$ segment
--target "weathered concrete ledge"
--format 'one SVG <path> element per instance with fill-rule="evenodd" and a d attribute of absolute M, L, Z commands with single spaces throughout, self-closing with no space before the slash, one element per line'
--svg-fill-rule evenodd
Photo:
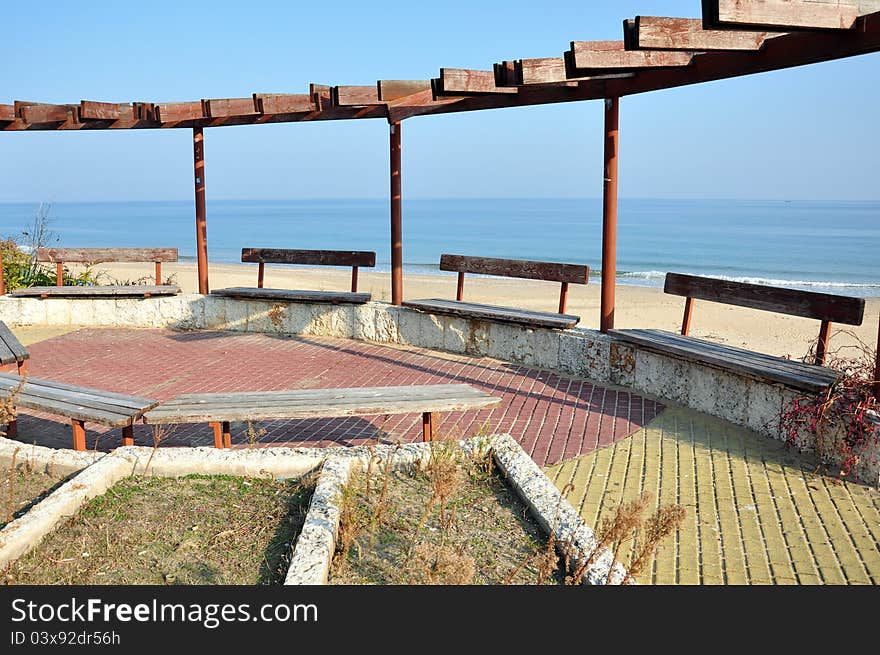
<path fill-rule="evenodd" d="M 13 456 L 15 456 L 17 468 L 27 467 L 32 470 L 53 474 L 61 474 L 65 475 L 80 471 L 106 455 L 102 453 L 51 448 L 0 437 L 0 460 L 11 462 Z"/>
<path fill-rule="evenodd" d="M 776 439 L 785 439 L 780 428 L 781 409 L 801 393 L 784 385 L 664 354 L 654 353 L 590 329 L 578 328 L 563 331 L 447 316 L 432 315 L 379 302 L 371 302 L 364 305 L 266 302 L 196 294 L 144 299 L 47 299 L 0 297 L 0 319 L 13 326 L 58 325 L 101 327 L 200 329 L 307 337 L 312 336 L 338 337 L 385 344 L 412 346 L 475 356 L 483 356 L 629 388 L 718 417 Z"/>
<path fill-rule="evenodd" d="M 300 535 L 295 545 L 285 581 L 286 585 L 326 585 L 336 546 L 341 512 L 340 499 L 354 469 L 365 466 L 370 457 L 390 458 L 393 470 L 429 462 L 432 444 L 409 444 L 405 447 L 386 445 L 375 447 L 354 456 L 330 457 L 325 463 L 319 476 Z M 495 462 L 511 487 L 516 491 L 547 535 L 553 532 L 558 544 L 572 544 L 572 561 L 576 563 L 593 552 L 598 544 L 593 531 L 532 459 L 510 435 L 498 435 L 488 438 L 472 438 L 459 443 L 465 453 L 491 452 Z M 613 561 L 612 553 L 604 548 L 594 559 L 584 578 L 584 584 L 604 585 Z M 619 563 L 615 563 L 610 583 L 619 584 L 625 579 L 626 569 Z"/>

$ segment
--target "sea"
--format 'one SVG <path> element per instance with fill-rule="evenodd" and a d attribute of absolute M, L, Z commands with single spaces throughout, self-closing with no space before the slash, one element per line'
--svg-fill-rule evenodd
<path fill-rule="evenodd" d="M 806 201 L 621 199 L 619 204 L 618 273 L 619 283 L 660 287 L 667 271 L 679 272 L 857 296 L 880 296 L 880 201 Z M 414 199 L 403 202 L 403 248 L 405 272 L 440 275 L 438 264 L 441 253 L 530 259 L 588 264 L 598 277 L 601 268 L 601 199 L 470 198 L 464 199 Z M 371 199 L 209 200 L 207 205 L 209 260 L 220 263 L 239 262 L 241 247 L 270 247 L 377 251 L 377 271 L 390 270 L 389 201 Z M 41 204 L 37 203 L 0 204 L 0 236 L 17 238 L 26 245 L 35 216 L 41 211 L 48 215 L 49 243 L 64 247 L 178 247 L 182 261 L 196 260 L 193 201 L 157 201 Z"/>

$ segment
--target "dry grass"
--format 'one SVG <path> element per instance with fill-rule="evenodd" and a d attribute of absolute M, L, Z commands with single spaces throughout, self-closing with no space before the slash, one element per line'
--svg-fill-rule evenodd
<path fill-rule="evenodd" d="M 105 494 L 90 501 L 77 514 L 7 570 L 7 582 L 17 584 L 273 584 L 284 580 L 291 545 L 300 531 L 314 481 L 281 481 L 225 476 L 189 476 L 181 479 L 131 477 L 115 485 Z"/>
<path fill-rule="evenodd" d="M 39 471 L 28 462 L 26 457 L 20 454 L 21 449 L 16 449 L 13 456 L 10 460 L 0 461 L 0 487 L 3 491 L 3 511 L 0 520 L 0 528 L 4 527 L 7 523 L 20 516 L 42 499 L 64 481 L 64 476 L 58 475 L 51 471 Z"/>
<path fill-rule="evenodd" d="M 454 443 L 434 442 L 430 460 L 424 469 L 392 470 L 391 460 L 372 459 L 364 472 L 356 475 L 342 493 L 340 526 L 337 551 L 330 573 L 330 584 L 500 584 L 506 581 L 512 584 L 538 584 L 558 581 L 553 575 L 542 575 L 530 557 L 545 547 L 546 540 L 540 528 L 530 517 L 527 509 L 492 468 L 491 459 L 464 457 Z"/>

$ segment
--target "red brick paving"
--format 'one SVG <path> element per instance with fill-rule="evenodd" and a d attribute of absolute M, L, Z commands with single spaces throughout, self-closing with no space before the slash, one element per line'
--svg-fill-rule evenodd
<path fill-rule="evenodd" d="M 624 438 L 651 420 L 663 409 L 660 404 L 632 393 L 594 385 L 588 381 L 490 359 L 461 356 L 413 348 L 402 349 L 341 339 L 214 332 L 178 332 L 165 330 L 85 329 L 31 345 L 30 375 L 166 400 L 180 393 L 372 386 L 464 382 L 504 398 L 501 406 L 476 412 L 452 412 L 438 416 L 438 433 L 466 437 L 482 429 L 511 433 L 541 465 L 550 465 Z M 376 439 L 413 441 L 421 438 L 420 414 L 263 422 L 254 427 L 267 432 L 259 438 L 259 445 L 353 445 L 367 443 Z M 71 447 L 70 423 L 56 417 L 22 411 L 19 422 L 19 441 L 59 447 Z M 207 425 L 178 426 L 162 440 L 162 445 L 213 445 L 213 434 Z M 108 450 L 121 444 L 121 432 L 87 423 L 87 447 Z M 136 444 L 153 445 L 153 428 L 141 425 L 135 427 Z M 246 424 L 233 424 L 233 444 L 247 444 Z"/>

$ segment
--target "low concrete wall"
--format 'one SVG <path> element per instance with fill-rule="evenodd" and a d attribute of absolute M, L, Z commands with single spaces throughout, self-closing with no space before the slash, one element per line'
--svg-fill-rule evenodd
<path fill-rule="evenodd" d="M 562 331 L 446 316 L 436 316 L 379 302 L 360 304 L 278 303 L 191 294 L 147 299 L 44 299 L 0 297 L 0 319 L 13 326 L 48 325 L 99 327 L 202 329 L 287 335 L 339 337 L 385 344 L 405 345 L 492 358 L 629 388 L 710 414 L 776 439 L 782 439 L 779 420 L 782 407 L 800 394 L 778 383 L 752 378 L 706 364 L 698 364 L 669 355 L 654 353 L 583 327 Z"/>

